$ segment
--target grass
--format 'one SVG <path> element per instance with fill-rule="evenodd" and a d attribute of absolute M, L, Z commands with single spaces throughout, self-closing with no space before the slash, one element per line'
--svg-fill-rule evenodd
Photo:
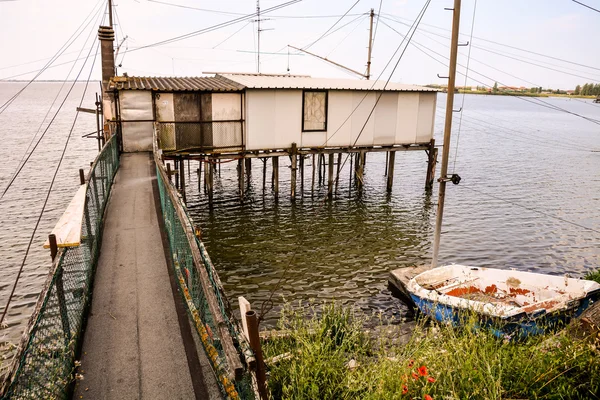
<path fill-rule="evenodd" d="M 327 303 L 318 316 L 314 309 L 297 309 L 287 306 L 282 313 L 279 328 L 290 330 L 290 336 L 266 341 L 263 345 L 266 359 L 283 354 L 287 355 L 283 360 L 275 363 L 267 361 L 270 369 L 269 387 L 275 399 L 429 399 L 487 399 L 600 399 L 600 359 L 597 344 L 574 339 L 565 331 L 546 337 L 536 337 L 518 342 L 501 340 L 484 331 L 469 328 L 457 329 L 444 325 L 431 324 L 423 319 L 418 321 L 416 327 L 407 344 L 395 344 L 392 336 L 380 334 L 376 337 L 369 336 L 363 329 L 364 318 L 351 309 Z"/>
<path fill-rule="evenodd" d="M 597 270 L 592 272 L 590 272 L 583 278 L 587 280 L 592 280 L 597 282 L 600 283 L 600 269 Z"/>

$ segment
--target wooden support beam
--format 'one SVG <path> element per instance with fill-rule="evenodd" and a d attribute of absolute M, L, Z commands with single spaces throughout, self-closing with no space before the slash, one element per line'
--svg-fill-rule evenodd
<path fill-rule="evenodd" d="M 275 196 L 277 199 L 279 192 L 279 157 L 273 157 L 272 160 L 273 172 L 273 176 L 272 183 Z"/>
<path fill-rule="evenodd" d="M 205 169 L 209 171 L 208 183 L 207 188 L 208 190 L 209 206 L 212 207 L 213 199 L 213 195 L 214 181 L 213 177 L 214 177 L 215 170 L 212 166 L 212 164 L 208 164 L 208 168 Z"/>
<path fill-rule="evenodd" d="M 237 167 L 239 183 L 239 190 L 240 200 L 243 201 L 244 197 L 244 162 L 242 157 L 238 161 L 238 167 Z"/>
<path fill-rule="evenodd" d="M 364 184 L 364 166 L 366 159 L 366 152 L 362 151 L 358 153 L 357 172 L 357 180 L 358 186 L 362 188 Z"/>
<path fill-rule="evenodd" d="M 245 166 L 247 181 L 247 186 L 250 186 L 251 181 L 252 161 L 250 158 L 245 158 Z"/>
<path fill-rule="evenodd" d="M 206 162 L 207 160 L 204 170 L 204 184 L 203 189 L 204 193 L 208 193 L 208 184 L 211 167 L 210 163 L 208 163 L 208 158 L 206 158 Z"/>
<path fill-rule="evenodd" d="M 184 161 L 182 158 L 179 163 L 179 169 L 180 191 L 182 195 L 183 203 L 187 203 L 186 195 L 185 182 L 185 167 Z"/>
<path fill-rule="evenodd" d="M 328 197 L 331 198 L 333 194 L 333 187 L 334 181 L 333 183 L 334 162 L 334 155 L 332 152 L 330 155 L 329 153 L 328 172 Z"/>
<path fill-rule="evenodd" d="M 256 362 L 256 378 L 260 400 L 268 400 L 269 398 L 266 377 L 266 368 L 263 357 L 259 334 L 259 326 L 258 317 L 254 309 L 246 312 L 244 317 L 246 320 L 246 324 L 248 331 L 250 346 L 255 354 Z"/>
<path fill-rule="evenodd" d="M 291 191 L 290 195 L 292 200 L 295 200 L 296 192 L 296 188 L 297 166 L 297 147 L 296 143 L 292 143 L 292 146 L 290 151 L 291 157 Z"/>
<path fill-rule="evenodd" d="M 435 173 L 437 162 L 438 150 L 435 146 L 435 139 L 432 139 L 430 143 L 429 150 L 427 151 L 428 157 L 428 166 L 426 179 L 425 186 L 426 190 L 432 190 L 435 178 Z"/>
<path fill-rule="evenodd" d="M 342 162 L 342 153 L 338 153 L 337 165 L 337 169 L 335 183 L 335 190 L 337 194 L 339 183 L 339 179 L 341 170 Z"/>
<path fill-rule="evenodd" d="M 303 195 L 304 189 L 304 160 L 305 162 L 304 156 L 300 156 L 299 162 L 300 166 L 300 181 L 301 195 Z"/>
<path fill-rule="evenodd" d="M 267 158 L 262 158 L 260 159 L 263 163 L 263 183 L 262 188 L 263 186 L 263 192 L 265 191 L 266 187 L 266 173 L 267 165 L 266 167 L 267 162 Z"/>
<path fill-rule="evenodd" d="M 198 179 L 198 190 L 200 193 L 202 181 L 202 170 L 203 158 L 200 158 L 197 171 Z"/>
<path fill-rule="evenodd" d="M 170 182 L 172 182 L 172 176 L 171 165 L 168 161 L 166 164 L 167 173 L 169 181 Z"/>
<path fill-rule="evenodd" d="M 390 192 L 392 191 L 394 174 L 395 154 L 395 152 L 391 151 L 388 154 L 388 164 L 386 168 L 387 172 L 387 191 Z"/>
<path fill-rule="evenodd" d="M 318 154 L 317 157 L 318 161 L 317 161 L 318 179 L 318 185 L 321 186 L 322 182 L 321 170 L 322 160 L 321 154 Z"/>
<path fill-rule="evenodd" d="M 311 191 L 311 195 L 314 194 L 315 178 L 316 169 L 316 165 L 315 162 L 316 162 L 315 158 L 315 154 L 313 152 L 312 157 L 312 176 Z"/>

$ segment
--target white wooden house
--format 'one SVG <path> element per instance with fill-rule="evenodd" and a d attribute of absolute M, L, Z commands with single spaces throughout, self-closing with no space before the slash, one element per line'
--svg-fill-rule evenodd
<path fill-rule="evenodd" d="M 213 77 L 173 78 L 112 77 L 108 89 L 114 93 L 112 104 L 104 104 L 112 109 L 112 116 L 120 131 L 123 151 L 151 151 L 153 129 L 157 131 L 162 150 L 184 153 L 228 153 L 288 149 L 295 143 L 298 148 L 338 148 L 428 144 L 432 140 L 436 102 L 436 89 L 418 86 L 365 80 L 314 78 L 305 76 L 239 74 L 218 74 Z"/>

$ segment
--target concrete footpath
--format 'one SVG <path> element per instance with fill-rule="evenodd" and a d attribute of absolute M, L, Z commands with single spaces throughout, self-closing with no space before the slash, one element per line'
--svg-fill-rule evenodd
<path fill-rule="evenodd" d="M 176 399 L 213 398 L 218 395 L 213 376 L 201 349 L 198 354 L 179 294 L 173 293 L 158 218 L 153 183 L 156 179 L 153 161 L 148 153 L 122 154 L 120 168 L 116 176 L 107 210 L 101 251 L 94 282 L 92 303 L 85 334 L 79 371 L 84 378 L 76 383 L 74 399 Z"/>

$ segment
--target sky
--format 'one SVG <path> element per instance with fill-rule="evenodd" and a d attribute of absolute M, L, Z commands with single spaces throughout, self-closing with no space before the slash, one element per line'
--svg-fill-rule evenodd
<path fill-rule="evenodd" d="M 449 38 L 452 20 L 452 0 L 432 0 L 411 41 L 392 75 L 392 70 L 404 46 L 391 58 L 427 0 L 304 0 L 263 15 L 260 44 L 262 73 L 287 73 L 320 77 L 355 78 L 359 76 L 316 58 L 288 48 L 287 44 L 303 48 L 360 72 L 366 69 L 370 8 L 375 9 L 372 77 L 398 82 L 417 84 L 446 84 L 447 80 L 437 76 L 448 76 Z M 600 14 L 569 0 L 463 0 L 461 11 L 461 42 L 469 46 L 460 46 L 457 85 L 465 85 L 466 64 L 470 65 L 466 85 L 533 86 L 567 90 L 584 83 L 600 83 L 600 53 L 597 43 L 600 32 Z M 257 72 L 257 17 L 242 17 L 256 11 L 256 0 L 114 0 L 114 20 L 118 43 L 122 43 L 117 60 L 119 74 L 143 76 L 198 76 L 208 72 Z M 47 69 L 36 79 L 59 80 L 75 78 L 83 61 L 73 67 L 72 60 L 96 52 L 97 30 L 107 0 L 0 0 L 0 79 L 31 79 L 83 24 L 83 32 L 53 65 L 64 64 Z M 213 26 L 237 18 L 240 22 L 206 33 L 163 45 L 137 48 Z M 286 0 L 261 0 L 260 5 L 263 10 L 281 4 Z M 99 55 L 91 79 L 100 79 Z M 583 0 L 591 6 L 600 9 L 600 0 Z M 87 78 L 90 60 L 79 78 Z M 85 19 L 94 9 L 98 11 L 94 18 Z M 330 34 L 321 38 L 331 27 Z M 346 18 L 338 18 L 348 11 Z"/>

